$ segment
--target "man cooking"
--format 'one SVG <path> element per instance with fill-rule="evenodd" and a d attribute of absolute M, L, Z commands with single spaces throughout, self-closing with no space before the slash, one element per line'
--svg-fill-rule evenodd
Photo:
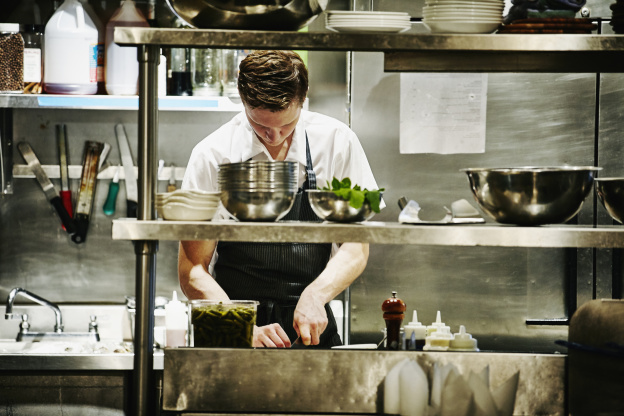
<path fill-rule="evenodd" d="M 220 164 L 255 160 L 296 161 L 299 165 L 299 189 L 293 207 L 283 220 L 320 221 L 311 208 L 304 189 L 316 189 L 336 177 L 340 180 L 349 177 L 354 185 L 373 190 L 378 188 L 362 147 L 355 133 L 343 123 L 324 115 L 302 109 L 308 90 L 308 72 L 300 56 L 291 51 L 256 51 L 248 55 L 240 64 L 238 89 L 245 110 L 197 144 L 190 157 L 182 187 L 207 191 L 218 191 L 218 169 Z M 297 243 L 243 243 L 208 241 L 181 241 L 178 263 L 180 285 L 188 299 L 235 300 L 258 300 L 260 303 L 252 346 L 288 348 L 298 337 L 303 344 L 327 348 L 342 344 L 329 304 L 331 300 L 349 286 L 364 270 L 369 256 L 369 244 L 345 243 L 340 245 Z"/>

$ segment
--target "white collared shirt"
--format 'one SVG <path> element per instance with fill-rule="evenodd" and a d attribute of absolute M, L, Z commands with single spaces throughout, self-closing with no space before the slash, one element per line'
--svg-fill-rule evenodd
<path fill-rule="evenodd" d="M 335 119 L 318 113 L 302 110 L 299 120 L 295 128 L 292 142 L 285 160 L 299 162 L 299 187 L 306 179 L 306 143 L 305 138 L 307 133 L 313 165 L 317 180 L 317 187 L 323 187 L 335 177 L 341 180 L 349 176 L 353 185 L 358 185 L 363 189 L 375 190 L 379 188 L 376 182 L 363 149 L 355 133 L 345 124 Z M 249 160 L 273 160 L 266 148 L 253 132 L 244 112 L 242 112 L 198 143 L 192 151 L 181 188 L 209 191 L 218 191 L 218 170 L 221 163 L 236 163 Z"/>

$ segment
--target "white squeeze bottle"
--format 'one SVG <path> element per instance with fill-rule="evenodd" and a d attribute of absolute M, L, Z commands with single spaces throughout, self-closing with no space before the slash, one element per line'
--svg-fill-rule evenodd
<path fill-rule="evenodd" d="M 105 80 L 106 92 L 110 95 L 138 95 L 138 78 L 139 66 L 137 58 L 137 47 L 123 47 L 114 43 L 114 28 L 123 26 L 128 27 L 149 27 L 147 20 L 137 8 L 133 0 L 124 0 L 119 8 L 114 13 L 106 26 L 105 49 Z"/>
<path fill-rule="evenodd" d="M 188 319 L 185 305 L 177 299 L 177 291 L 173 291 L 172 300 L 165 305 L 165 315 L 166 337 L 165 345 L 168 347 L 181 347 L 186 346 L 186 336 L 188 325 Z"/>
<path fill-rule="evenodd" d="M 95 94 L 97 90 L 97 69 L 98 31 L 95 24 L 78 0 L 65 0 L 48 21 L 45 28 L 44 75 L 44 92 L 55 94 Z"/>

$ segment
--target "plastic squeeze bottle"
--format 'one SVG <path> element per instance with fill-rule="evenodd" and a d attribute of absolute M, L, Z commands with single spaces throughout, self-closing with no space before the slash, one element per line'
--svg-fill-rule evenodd
<path fill-rule="evenodd" d="M 137 8 L 133 0 L 125 0 L 112 16 L 106 26 L 105 49 L 105 78 L 106 92 L 110 95 L 138 95 L 138 80 L 139 66 L 136 47 L 123 47 L 114 43 L 114 29 L 121 26 L 132 27 L 149 27 L 147 20 Z"/>
<path fill-rule="evenodd" d="M 460 325 L 459 333 L 455 333 L 453 339 L 450 341 L 449 350 L 454 351 L 479 351 L 477 344 L 477 340 L 473 338 L 471 334 L 467 333 L 464 325 Z"/>
<path fill-rule="evenodd" d="M 426 326 L 418 321 L 417 312 L 415 309 L 413 313 L 412 321 L 405 325 L 404 330 L 405 330 L 406 348 L 408 350 L 422 350 L 425 344 L 426 332 Z"/>
<path fill-rule="evenodd" d="M 426 336 L 430 336 L 432 333 L 437 331 L 441 329 L 442 327 L 445 332 L 447 328 L 449 333 L 450 333 L 450 327 L 446 326 L 444 322 L 441 321 L 441 315 L 440 311 L 437 311 L 436 320 L 435 322 L 434 322 L 426 328 Z"/>
<path fill-rule="evenodd" d="M 177 347 L 186 346 L 186 336 L 188 325 L 188 321 L 186 307 L 183 302 L 180 302 L 177 297 L 177 292 L 173 291 L 172 300 L 165 305 L 165 316 L 166 336 L 165 347 Z"/>

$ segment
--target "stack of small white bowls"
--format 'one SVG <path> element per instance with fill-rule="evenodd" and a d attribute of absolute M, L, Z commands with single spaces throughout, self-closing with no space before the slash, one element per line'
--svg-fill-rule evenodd
<path fill-rule="evenodd" d="M 397 12 L 369 11 L 326 11 L 326 28 L 333 31 L 340 32 L 382 32 L 393 33 L 406 31 L 411 28 L 410 17 L 409 13 Z"/>
<path fill-rule="evenodd" d="M 470 33 L 474 34 L 493 33 L 502 24 L 503 18 L 504 0 L 427 0 L 426 4 L 423 8 L 423 23 L 434 33 Z"/>
<path fill-rule="evenodd" d="M 165 220 L 188 221 L 200 221 L 211 220 L 216 213 L 220 199 L 220 192 L 207 192 L 195 190 L 185 190 L 180 189 L 170 192 L 156 194 L 155 202 L 158 214 Z"/>

